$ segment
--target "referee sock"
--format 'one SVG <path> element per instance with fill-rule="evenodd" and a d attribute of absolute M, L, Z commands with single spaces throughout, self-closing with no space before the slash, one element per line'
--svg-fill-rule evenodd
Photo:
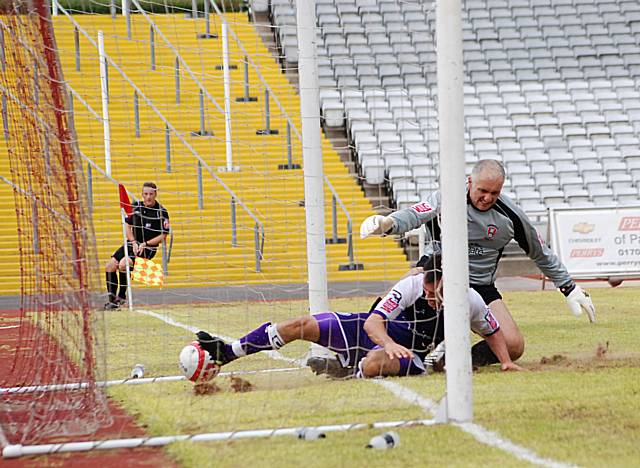
<path fill-rule="evenodd" d="M 118 285 L 118 278 L 116 272 L 106 272 L 106 283 L 107 289 L 109 296 L 109 302 L 115 302 Z"/>
<path fill-rule="evenodd" d="M 128 282 L 127 281 L 127 276 L 126 271 L 124 272 L 120 271 L 119 274 L 119 279 L 120 287 L 118 296 L 123 299 L 126 298 Z"/>
<path fill-rule="evenodd" d="M 484 339 L 474 345 L 471 349 L 472 361 L 472 365 L 475 367 L 479 367 L 494 364 L 499 362 L 499 360 L 490 348 L 488 344 Z"/>

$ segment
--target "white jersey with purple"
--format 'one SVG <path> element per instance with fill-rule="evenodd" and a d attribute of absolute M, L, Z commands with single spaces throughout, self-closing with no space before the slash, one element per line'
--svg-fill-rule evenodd
<path fill-rule="evenodd" d="M 439 313 L 427 304 L 423 289 L 424 273 L 403 277 L 377 305 L 372 312 L 381 316 L 388 321 L 388 333 L 395 341 L 404 346 L 419 352 L 424 352 L 429 350 L 416 348 L 415 343 L 437 344 L 444 339 L 444 320 L 439 320 Z M 473 332 L 483 337 L 490 336 L 499 329 L 499 324 L 479 294 L 474 289 L 468 289 L 469 299 L 470 327 Z"/>
<path fill-rule="evenodd" d="M 355 366 L 371 350 L 377 347 L 364 330 L 364 324 L 372 312 L 386 318 L 388 335 L 396 342 L 412 350 L 421 360 L 430 350 L 430 345 L 435 345 L 444 340 L 444 322 L 440 313 L 429 306 L 425 298 L 422 285 L 424 274 L 419 274 L 401 279 L 385 297 L 377 303 L 371 312 L 363 313 L 341 313 L 329 312 L 312 315 L 319 324 L 320 333 L 319 344 L 337 353 L 344 366 Z M 492 335 L 499 329 L 499 324 L 478 293 L 470 288 L 469 295 L 471 330 L 484 337 Z"/>

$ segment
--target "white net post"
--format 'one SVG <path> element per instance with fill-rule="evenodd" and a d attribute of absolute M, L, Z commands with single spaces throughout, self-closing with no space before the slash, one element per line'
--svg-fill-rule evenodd
<path fill-rule="evenodd" d="M 110 131 L 109 106 L 107 68 L 107 63 L 105 55 L 104 40 L 103 32 L 98 30 L 99 65 L 101 88 L 102 116 L 103 122 L 103 131 L 105 171 L 107 175 L 111 176 L 111 153 L 110 144 L 111 140 Z"/>
<path fill-rule="evenodd" d="M 319 92 L 315 37 L 315 1 L 311 0 L 297 3 L 297 18 L 298 30 L 300 101 L 302 132 L 302 149 L 303 157 L 307 252 L 310 313 L 316 313 L 328 310 L 328 297 L 324 219 L 323 165 L 321 144 Z"/>
<path fill-rule="evenodd" d="M 460 0 L 444 0 L 437 3 L 437 20 L 436 18 L 440 145 L 441 158 L 442 216 L 443 264 L 445 323 L 446 360 L 447 380 L 447 415 L 450 420 L 458 422 L 470 422 L 473 416 L 470 343 L 469 331 L 470 327 L 468 297 L 468 244 L 466 202 L 466 194 L 464 184 L 465 166 L 464 149 L 463 66 L 461 8 Z"/>

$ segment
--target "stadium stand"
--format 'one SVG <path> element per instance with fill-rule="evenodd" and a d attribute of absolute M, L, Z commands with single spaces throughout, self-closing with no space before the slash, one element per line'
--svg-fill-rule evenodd
<path fill-rule="evenodd" d="M 639 194 L 640 68 L 640 4 L 633 1 L 609 0 L 579 0 L 568 2 L 505 0 L 467 0 L 463 9 L 465 84 L 466 159 L 469 167 L 479 158 L 497 158 L 503 161 L 517 191 L 509 191 L 528 212 L 538 212 L 552 206 L 595 205 L 637 203 Z M 434 43 L 435 21 L 434 2 L 403 2 L 396 0 L 317 0 L 318 56 L 322 110 L 328 126 L 345 125 L 362 178 L 372 184 L 387 182 L 398 208 L 412 203 L 433 186 L 433 179 L 424 180 L 423 166 L 437 170 L 438 142 L 435 103 L 436 88 Z M 272 0 L 270 13 L 275 26 L 295 23 L 295 4 L 287 0 Z M 298 46 L 294 35 L 281 44 L 288 58 L 287 48 Z M 536 179 L 544 174 L 549 176 L 542 183 Z"/>
<path fill-rule="evenodd" d="M 232 104 L 237 116 L 234 128 L 235 163 L 241 166 L 240 172 L 218 174 L 258 216 L 265 225 L 264 257 L 260 274 L 255 272 L 253 224 L 238 207 L 238 247 L 231 246 L 230 199 L 217 183 L 205 173 L 203 182 L 206 195 L 203 209 L 198 209 L 196 168 L 197 160 L 173 138 L 171 171 L 166 171 L 164 126 L 140 99 L 142 135 L 135 138 L 133 124 L 133 89 L 123 81 L 115 70 L 110 68 L 112 144 L 112 174 L 137 196 L 144 180 L 155 180 L 161 189 L 159 199 L 169 210 L 176 240 L 171 257 L 167 286 L 180 287 L 267 283 L 302 283 L 306 281 L 306 262 L 291 259 L 305 259 L 304 235 L 291 243 L 292 228 L 298 236 L 305 229 L 302 170 L 280 171 L 278 165 L 286 162 L 285 120 L 280 111 L 273 110 L 272 126 L 281 129 L 279 136 L 257 138 L 255 131 L 263 126 L 264 102 Z M 77 21 L 95 38 L 98 30 L 105 30 L 107 52 L 201 154 L 217 169 L 224 164 L 224 138 L 201 138 L 191 134 L 198 126 L 198 91 L 193 82 L 183 76 L 181 104 L 177 106 L 172 88 L 174 58 L 168 49 L 158 46 L 156 72 L 148 70 L 148 46 L 149 26 L 139 14 L 132 17 L 133 31 L 144 35 L 141 40 L 127 41 L 124 20 L 113 21 L 108 15 L 76 15 Z M 94 109 L 101 110 L 97 50 L 82 39 L 80 50 L 81 71 L 76 70 L 74 47 L 74 26 L 61 14 L 54 22 L 65 78 L 82 99 Z M 221 56 L 221 41 L 207 41 L 206 46 L 213 52 L 204 55 L 192 23 L 180 15 L 155 15 L 154 20 L 175 44 L 179 44 L 185 61 L 213 71 L 202 77 L 217 101 L 223 103 L 222 71 L 214 69 Z M 94 170 L 93 185 L 93 211 L 99 260 L 102 265 L 122 241 L 117 187 Z M 278 90 L 278 98 L 298 127 L 300 103 L 294 89 L 280 72 L 278 65 L 244 14 L 229 14 L 229 20 L 251 52 L 272 89 Z M 0 294 L 16 294 L 20 289 L 20 265 L 12 189 L 7 183 L 0 183 L 1 240 L 0 259 L 4 268 L 0 276 Z M 392 239 L 382 239 L 378 246 L 353 235 L 355 261 L 364 265 L 368 277 L 394 278 L 406 271 L 408 261 Z M 371 213 L 370 204 L 328 140 L 323 137 L 324 171 L 354 220 L 362 219 Z M 104 167 L 103 132 L 100 118 L 88 111 L 79 100 L 75 100 L 75 122 L 80 149 L 100 167 Z M 326 245 L 329 281 L 351 281 L 360 279 L 362 271 L 338 271 L 348 260 L 346 243 Z M 233 71 L 233 96 L 241 96 L 243 91 L 242 55 L 237 55 L 238 69 Z M 215 135 L 225 135 L 224 120 L 212 110 L 207 123 Z M 332 234 L 331 192 L 325 192 L 326 210 L 326 237 Z M 339 236 L 344 239 L 346 221 L 342 212 L 338 210 Z M 7 158 L 0 158 L 2 174 L 10 174 Z M 300 162 L 300 145 L 294 140 L 294 162 Z M 253 94 L 263 93 L 256 82 Z M 385 258 L 380 259 L 380 248 L 386 249 Z M 6 142 L 0 138 L 0 146 L 5 152 Z"/>

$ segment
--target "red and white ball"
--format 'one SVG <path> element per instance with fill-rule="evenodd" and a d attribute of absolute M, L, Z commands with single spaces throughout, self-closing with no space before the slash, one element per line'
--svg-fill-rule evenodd
<path fill-rule="evenodd" d="M 196 340 L 190 344 L 184 347 L 180 353 L 179 360 L 179 366 L 186 378 L 193 382 L 200 383 L 212 380 L 220 371 L 220 366 L 216 364 L 209 353 L 201 347 L 201 346 Z"/>

